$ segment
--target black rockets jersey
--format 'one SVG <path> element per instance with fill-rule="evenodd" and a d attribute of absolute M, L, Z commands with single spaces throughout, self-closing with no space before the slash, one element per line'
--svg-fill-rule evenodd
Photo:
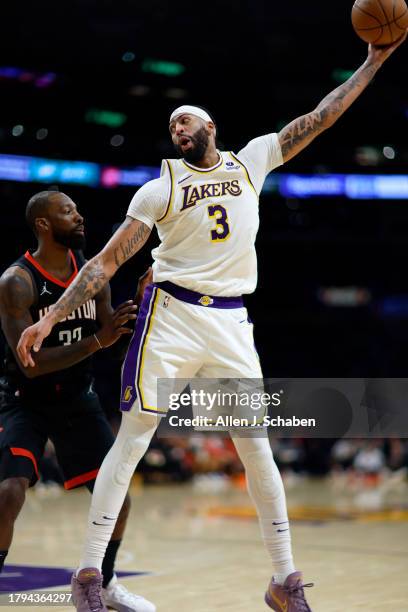
<path fill-rule="evenodd" d="M 12 387 L 18 389 L 18 394 L 21 398 L 30 402 L 53 401 L 76 393 L 85 387 L 92 380 L 91 369 L 91 356 L 71 367 L 30 379 L 24 376 L 16 362 L 10 347 L 6 346 L 5 369 L 5 376 Z M 49 309 L 61 296 L 74 279 L 86 261 L 81 251 L 70 251 L 72 261 L 73 273 L 65 283 L 49 274 L 32 256 L 28 250 L 24 255 L 17 260 L 12 266 L 18 266 L 29 272 L 32 279 L 36 299 L 30 310 L 33 321 L 37 322 L 47 313 Z M 51 334 L 43 341 L 43 348 L 69 345 L 93 334 L 97 331 L 98 327 L 96 319 L 96 305 L 95 300 L 91 299 L 75 310 L 67 317 L 53 327 Z"/>

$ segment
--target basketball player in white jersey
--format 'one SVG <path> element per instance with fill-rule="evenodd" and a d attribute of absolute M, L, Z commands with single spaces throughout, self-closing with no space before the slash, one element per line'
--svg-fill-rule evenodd
<path fill-rule="evenodd" d="M 123 368 L 121 404 L 123 415 L 120 431 L 100 470 L 94 490 L 83 557 L 73 582 L 73 598 L 79 612 L 105 611 L 98 592 L 102 559 L 113 528 L 112 522 L 103 517 L 117 517 L 136 466 L 147 449 L 161 416 L 168 408 L 160 405 L 156 396 L 156 378 L 190 378 L 196 376 L 208 378 L 260 378 L 262 374 L 253 342 L 253 332 L 240 296 L 254 291 L 257 280 L 256 256 L 254 244 L 258 228 L 258 199 L 266 174 L 296 155 L 339 118 L 364 90 L 383 63 L 400 44 L 401 40 L 387 48 L 369 47 L 368 58 L 351 78 L 323 99 L 315 110 L 293 121 L 279 133 L 256 138 L 236 154 L 218 151 L 215 144 L 216 126 L 210 115 L 200 107 L 182 106 L 171 114 L 169 125 L 172 140 L 181 158 L 163 161 L 161 177 L 144 185 L 132 199 L 125 221 L 102 251 L 87 263 L 50 312 L 39 322 L 24 331 L 18 348 L 21 361 L 26 366 L 35 363 L 31 348 L 37 350 L 54 325 L 100 290 L 123 263 L 141 249 L 155 224 L 161 241 L 160 246 L 153 251 L 153 283 L 146 289 L 134 333 Z M 310 612 L 305 598 L 302 574 L 296 570 L 293 562 L 284 489 L 267 437 L 232 436 L 246 471 L 249 492 L 257 509 L 263 538 L 272 560 L 273 576 L 265 597 L 266 604 L 276 612 Z"/>

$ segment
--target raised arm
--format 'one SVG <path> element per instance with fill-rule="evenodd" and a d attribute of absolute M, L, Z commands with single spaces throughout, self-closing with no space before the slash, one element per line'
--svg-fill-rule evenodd
<path fill-rule="evenodd" d="M 370 44 L 367 59 L 361 67 L 354 73 L 352 77 L 325 97 L 313 111 L 294 120 L 280 131 L 279 138 L 284 162 L 288 161 L 294 157 L 312 142 L 316 137 L 335 123 L 360 95 L 366 88 L 384 62 L 407 38 L 407 32 L 397 42 L 386 47 L 376 47 Z"/>
<path fill-rule="evenodd" d="M 128 216 L 101 252 L 87 262 L 75 279 L 56 303 L 40 321 L 26 328 L 22 334 L 17 347 L 19 357 L 24 367 L 35 365 L 30 351 L 32 347 L 36 353 L 40 349 L 43 339 L 49 335 L 54 325 L 63 319 L 101 290 L 115 274 L 119 267 L 140 250 L 147 240 L 151 231 L 149 227 L 140 221 Z"/>

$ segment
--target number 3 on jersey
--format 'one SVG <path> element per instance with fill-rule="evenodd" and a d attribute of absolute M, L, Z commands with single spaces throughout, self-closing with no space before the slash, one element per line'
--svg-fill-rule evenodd
<path fill-rule="evenodd" d="M 230 235 L 230 230 L 228 222 L 228 218 L 226 209 L 221 205 L 208 205 L 208 214 L 210 218 L 214 218 L 216 222 L 215 229 L 211 229 L 211 240 L 215 242 L 224 241 L 228 239 Z"/>

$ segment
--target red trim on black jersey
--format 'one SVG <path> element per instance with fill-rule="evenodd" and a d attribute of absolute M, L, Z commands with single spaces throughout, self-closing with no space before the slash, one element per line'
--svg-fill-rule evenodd
<path fill-rule="evenodd" d="M 75 278 L 78 273 L 78 269 L 76 260 L 74 254 L 70 249 L 69 251 L 74 268 L 74 272 L 68 280 L 64 282 L 58 279 L 45 270 L 32 256 L 28 250 L 24 255 L 24 256 L 44 277 L 61 287 L 66 288 L 70 285 Z"/>
<path fill-rule="evenodd" d="M 33 462 L 34 467 L 37 478 L 40 479 L 39 473 L 38 470 L 37 462 L 32 452 L 26 449 L 22 448 L 14 447 L 10 447 L 10 449 L 11 453 L 15 456 L 21 456 L 25 457 L 29 459 Z"/>
<path fill-rule="evenodd" d="M 67 490 L 74 488 L 87 482 L 95 479 L 98 473 L 99 469 L 94 470 L 75 477 L 69 480 L 64 482 L 64 488 Z"/>

